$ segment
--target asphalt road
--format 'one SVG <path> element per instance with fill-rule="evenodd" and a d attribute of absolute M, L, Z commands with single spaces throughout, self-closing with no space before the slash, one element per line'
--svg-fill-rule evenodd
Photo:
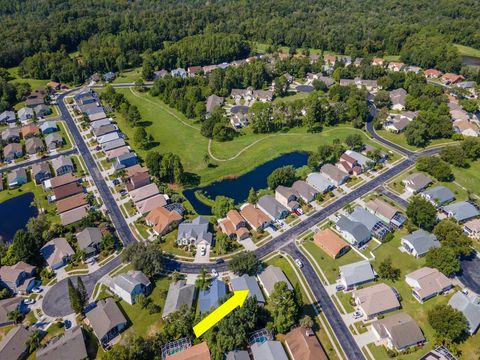
<path fill-rule="evenodd" d="M 406 209 L 408 205 L 408 201 L 402 198 L 381 186 L 381 187 L 378 188 L 378 192 L 382 194 L 387 197 L 393 201 L 397 204 Z"/>
<path fill-rule="evenodd" d="M 55 159 L 56 158 L 60 156 L 64 155 L 68 156 L 77 153 L 77 148 L 72 148 L 72 149 L 52 155 L 37 159 L 28 161 L 24 161 L 24 162 L 0 168 L 0 174 L 3 173 L 21 168 L 25 168 L 31 166 L 35 164 L 44 162 Z"/>
<path fill-rule="evenodd" d="M 68 294 L 67 279 L 63 279 L 56 284 L 46 293 L 42 303 L 42 310 L 46 315 L 54 317 L 62 317 L 70 314 L 74 311 L 71 308 Z M 91 295 L 99 279 L 121 264 L 121 257 L 117 257 L 105 265 L 95 272 L 81 277 L 89 296 Z M 75 287 L 77 283 L 77 276 L 70 277 Z"/>
<path fill-rule="evenodd" d="M 294 258 L 300 259 L 304 265 L 301 270 L 305 277 L 309 287 L 311 290 L 317 302 L 336 336 L 338 341 L 346 355 L 347 359 L 366 359 L 354 339 L 337 310 L 331 298 L 326 291 L 322 283 L 310 262 L 296 246 L 292 243 L 282 249 L 284 251 Z"/>
<path fill-rule="evenodd" d="M 467 287 L 476 293 L 480 295 L 480 259 L 477 254 L 475 254 L 469 258 L 461 260 L 461 272 L 458 276 L 459 280 Z"/>

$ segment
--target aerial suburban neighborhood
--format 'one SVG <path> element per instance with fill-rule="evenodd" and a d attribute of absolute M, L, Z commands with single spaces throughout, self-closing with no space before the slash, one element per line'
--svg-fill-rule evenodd
<path fill-rule="evenodd" d="M 434 2 L 398 0 L 320 3 L 307 1 L 263 2 L 147 2 L 35 2 L 15 0 L 0 6 L 0 69 L 0 359 L 79 360 L 83 359 L 242 360 L 387 360 L 480 360 L 480 54 L 478 5 L 474 0 Z"/>

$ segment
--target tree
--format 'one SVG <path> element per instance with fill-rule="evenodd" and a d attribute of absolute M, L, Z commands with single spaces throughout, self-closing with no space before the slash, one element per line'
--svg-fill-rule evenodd
<path fill-rule="evenodd" d="M 15 258 L 19 261 L 23 261 L 30 264 L 39 264 L 42 260 L 39 255 L 40 251 L 40 245 L 32 235 L 24 230 L 20 229 L 15 233 L 12 245 Z"/>
<path fill-rule="evenodd" d="M 466 156 L 461 146 L 455 145 L 457 146 L 448 146 L 443 148 L 440 153 L 440 158 L 446 162 L 451 164 L 457 167 L 461 167 L 463 168 L 467 166 L 468 164 Z"/>
<path fill-rule="evenodd" d="M 148 145 L 148 135 L 144 127 L 138 127 L 135 129 L 134 136 L 134 142 L 142 149 L 146 149 Z"/>
<path fill-rule="evenodd" d="M 390 93 L 387 91 L 383 90 L 379 90 L 375 96 L 374 99 L 375 106 L 379 108 L 389 108 L 391 105 Z"/>
<path fill-rule="evenodd" d="M 68 278 L 67 283 L 68 293 L 71 307 L 73 311 L 77 314 L 82 312 L 83 308 L 81 302 L 80 295 L 77 290 L 74 286 L 71 280 L 71 278 Z"/>
<path fill-rule="evenodd" d="M 460 263 L 458 259 L 457 255 L 454 250 L 448 247 L 442 247 L 430 249 L 426 256 L 426 265 L 437 269 L 441 272 L 447 276 L 452 275 L 460 271 Z"/>
<path fill-rule="evenodd" d="M 299 320 L 299 324 L 305 328 L 308 329 L 312 329 L 314 325 L 314 323 L 312 319 L 309 315 L 305 315 L 304 317 Z"/>
<path fill-rule="evenodd" d="M 473 250 L 472 247 L 472 241 L 464 232 L 462 226 L 451 220 L 452 219 L 447 218 L 439 222 L 435 227 L 433 231 L 434 234 L 441 243 L 443 247 L 448 247 L 452 249 L 459 256 L 466 256 L 470 255 Z"/>
<path fill-rule="evenodd" d="M 463 150 L 466 157 L 471 160 L 477 160 L 480 156 L 480 140 L 479 138 L 471 137 L 467 137 L 461 144 L 462 150 Z"/>
<path fill-rule="evenodd" d="M 427 317 L 430 324 L 440 338 L 453 342 L 459 342 L 467 335 L 468 325 L 466 318 L 461 312 L 453 308 L 449 305 L 442 305 L 440 304 L 431 309 L 428 313 Z"/>
<path fill-rule="evenodd" d="M 436 217 L 437 211 L 435 207 L 428 201 L 424 199 L 419 196 L 413 196 L 410 201 L 407 208 L 407 215 L 415 225 L 421 228 L 429 231 L 433 229 L 433 228 L 436 223 Z"/>
<path fill-rule="evenodd" d="M 413 146 L 420 147 L 425 147 L 429 143 L 427 126 L 424 124 L 414 120 L 406 127 L 404 134 L 405 134 L 405 138 L 408 144 Z"/>
<path fill-rule="evenodd" d="M 258 197 L 256 192 L 254 188 L 252 186 L 249 191 L 248 197 L 247 198 L 247 202 L 251 204 L 256 204 L 257 200 L 258 202 Z"/>
<path fill-rule="evenodd" d="M 170 183 L 182 183 L 184 172 L 183 165 L 179 156 L 175 154 L 171 153 L 166 153 L 162 157 L 160 165 L 159 178 Z"/>
<path fill-rule="evenodd" d="M 163 254 L 158 244 L 152 243 L 145 244 L 143 243 L 134 243 L 126 248 L 122 255 L 123 262 L 131 262 L 134 269 L 141 271 L 148 277 L 152 277 L 161 273 L 164 269 Z"/>
<path fill-rule="evenodd" d="M 170 314 L 165 321 L 164 328 L 164 332 L 167 338 L 172 339 L 176 339 L 184 337 L 193 337 L 193 323 L 195 315 L 192 311 L 190 306 L 186 305 L 182 305 L 176 312 Z"/>
<path fill-rule="evenodd" d="M 350 134 L 352 135 L 349 135 L 345 138 L 345 142 L 349 148 L 356 151 L 360 151 L 363 147 L 363 140 L 361 135 L 359 134 Z"/>
<path fill-rule="evenodd" d="M 387 257 L 381 262 L 379 266 L 378 273 L 379 277 L 383 279 L 393 281 L 397 281 L 400 277 L 401 272 L 400 269 L 396 268 L 393 267 L 391 258 Z"/>
<path fill-rule="evenodd" d="M 267 181 L 268 185 L 270 189 L 276 189 L 280 185 L 286 186 L 290 186 L 297 180 L 295 170 L 293 166 L 289 165 L 287 166 L 281 167 L 275 170 L 268 176 Z"/>
<path fill-rule="evenodd" d="M 227 212 L 233 209 L 234 209 L 234 200 L 230 198 L 223 196 L 217 196 L 211 208 L 212 210 L 212 214 L 214 215 L 218 218 L 222 218 L 226 216 Z"/>
<path fill-rule="evenodd" d="M 296 303 L 294 293 L 288 289 L 287 284 L 282 281 L 275 283 L 273 292 L 271 294 L 269 299 L 272 309 L 273 324 L 277 332 L 284 333 L 288 331 L 291 326 L 295 324 L 298 316 L 299 308 L 298 304 Z"/>
<path fill-rule="evenodd" d="M 23 314 L 21 311 L 17 310 L 12 310 L 14 311 L 10 311 L 7 315 L 8 319 L 14 322 L 14 324 L 18 324 L 22 319 L 23 318 Z"/>
<path fill-rule="evenodd" d="M 146 156 L 145 162 L 147 167 L 152 175 L 158 178 L 160 178 L 160 173 L 162 158 L 163 158 L 162 154 L 157 151 L 149 151 Z"/>
<path fill-rule="evenodd" d="M 256 274 L 258 270 L 259 266 L 259 262 L 254 252 L 248 251 L 234 255 L 229 263 L 229 269 L 235 273 L 235 274 L 240 276 L 244 274 L 247 274 L 252 276 Z"/>
<path fill-rule="evenodd" d="M 206 269 L 204 268 L 202 268 L 195 282 L 195 286 L 200 290 L 205 290 L 209 287 L 210 283 L 210 277 Z"/>
<path fill-rule="evenodd" d="M 417 170 L 426 172 L 434 177 L 440 181 L 452 181 L 454 178 L 453 172 L 448 164 L 438 157 L 434 156 L 421 156 L 417 158 L 417 162 L 416 166 Z"/>
<path fill-rule="evenodd" d="M 42 333 L 38 330 L 33 330 L 28 337 L 26 341 L 26 344 L 28 349 L 30 353 L 34 351 L 40 347 L 41 340 L 43 337 Z"/>
<path fill-rule="evenodd" d="M 36 217 L 33 217 L 29 219 L 26 226 L 28 232 L 36 241 L 39 246 L 43 246 L 46 239 L 47 232 L 50 227 L 50 222 L 47 218 L 45 214 L 40 214 Z"/>
<path fill-rule="evenodd" d="M 144 58 L 142 68 L 142 76 L 145 80 L 149 81 L 154 79 L 154 61 L 150 55 L 146 55 Z"/>
<path fill-rule="evenodd" d="M 85 287 L 81 277 L 78 277 L 77 280 L 77 289 L 79 305 L 81 306 L 82 310 L 83 311 L 88 302 L 88 294 Z"/>

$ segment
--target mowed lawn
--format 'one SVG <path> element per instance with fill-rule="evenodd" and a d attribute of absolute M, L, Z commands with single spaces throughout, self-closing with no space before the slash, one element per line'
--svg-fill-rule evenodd
<path fill-rule="evenodd" d="M 404 133 L 396 134 L 386 130 L 382 129 L 380 130 L 376 130 L 376 133 L 382 137 L 409 150 L 413 151 L 422 150 L 423 148 L 413 146 L 408 144 L 405 137 Z M 435 139 L 431 140 L 427 147 L 427 148 L 432 147 L 438 145 L 449 143 L 453 143 L 452 139 Z"/>
<path fill-rule="evenodd" d="M 162 152 L 172 152 L 177 154 L 181 157 L 185 170 L 200 176 L 202 185 L 227 177 L 233 177 L 238 176 L 282 154 L 297 151 L 314 151 L 322 144 L 331 143 L 334 138 L 344 140 L 349 134 L 358 133 L 364 137 L 365 142 L 386 150 L 384 147 L 370 139 L 363 131 L 346 125 L 337 127 L 325 128 L 322 132 L 314 134 L 308 132 L 303 128 L 292 129 L 288 132 L 272 134 L 255 134 L 248 128 L 232 141 L 226 142 L 220 142 L 212 141 L 211 148 L 213 156 L 223 161 L 209 160 L 214 166 L 208 167 L 204 159 L 208 151 L 208 139 L 202 136 L 199 131 L 200 124 L 196 124 L 179 112 L 169 107 L 159 99 L 146 93 L 133 94 L 130 89 L 116 89 L 125 95 L 131 104 L 138 106 L 147 132 L 153 136 L 155 142 L 152 149 Z M 139 150 L 133 140 L 133 130 L 122 117 L 117 114 L 117 122 L 123 132 L 130 138 L 129 142 L 143 158 L 146 154 L 146 150 Z"/>
<path fill-rule="evenodd" d="M 454 44 L 454 45 L 459 51 L 461 55 L 466 56 L 476 57 L 480 58 L 480 49 L 476 49 L 471 47 L 466 46 L 457 44 Z"/>
<path fill-rule="evenodd" d="M 43 80 L 28 78 L 21 78 L 18 73 L 18 67 L 8 68 L 9 73 L 16 78 L 12 80 L 9 82 L 25 83 L 29 83 L 32 89 L 33 90 L 34 90 L 40 87 L 45 87 L 49 80 Z"/>
<path fill-rule="evenodd" d="M 462 186 L 468 189 L 480 197 L 480 159 L 474 162 L 470 162 L 470 168 L 460 168 L 452 167 L 455 177 L 455 181 L 459 183 Z"/>

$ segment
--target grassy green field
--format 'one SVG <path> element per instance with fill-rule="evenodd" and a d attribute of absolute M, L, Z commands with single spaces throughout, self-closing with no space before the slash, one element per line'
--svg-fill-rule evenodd
<path fill-rule="evenodd" d="M 478 161 L 472 162 L 470 167 L 465 169 L 461 168 L 452 168 L 455 176 L 455 181 L 459 183 L 462 186 L 468 189 L 480 197 L 480 160 Z"/>
<path fill-rule="evenodd" d="M 141 71 L 141 67 L 137 68 L 135 68 L 126 70 L 121 73 L 118 73 L 116 79 L 111 83 L 115 84 L 120 83 L 135 83 L 138 79 L 142 77 Z"/>
<path fill-rule="evenodd" d="M 471 47 L 466 46 L 457 44 L 454 44 L 455 46 L 459 51 L 461 55 L 467 56 L 476 57 L 480 58 L 480 49 L 476 49 Z"/>
<path fill-rule="evenodd" d="M 12 67 L 14 68 L 9 68 L 8 70 L 13 77 L 15 77 L 16 78 L 12 80 L 9 82 L 25 83 L 29 83 L 32 89 L 33 90 L 34 90 L 39 87 L 45 87 L 49 80 L 41 80 L 29 78 L 23 78 L 19 76 L 18 71 L 18 67 Z"/>
<path fill-rule="evenodd" d="M 404 133 L 395 134 L 386 130 L 382 129 L 380 130 L 376 130 L 377 134 L 384 138 L 401 146 L 409 150 L 415 151 L 417 150 L 421 150 L 423 149 L 408 144 L 405 137 Z M 453 142 L 451 139 L 433 139 L 426 148 L 442 144 Z"/>
<path fill-rule="evenodd" d="M 296 151 L 314 151 L 321 143 L 329 143 L 335 138 L 343 139 L 350 134 L 359 133 L 364 137 L 365 142 L 384 149 L 380 144 L 374 142 L 362 131 L 346 125 L 330 128 L 325 128 L 322 132 L 314 134 L 306 132 L 305 128 L 296 128 L 284 133 L 270 134 L 255 134 L 249 129 L 242 131 L 240 136 L 229 142 L 212 142 L 211 147 L 212 154 L 217 158 L 224 161 L 211 160 L 212 167 L 208 167 L 204 160 L 205 156 L 208 152 L 208 140 L 199 133 L 199 125 L 188 119 L 182 114 L 164 104 L 161 100 L 144 93 L 135 95 L 128 89 L 117 89 L 133 104 L 138 106 L 146 129 L 153 137 L 155 143 L 153 149 L 162 152 L 173 152 L 179 155 L 183 162 L 185 170 L 200 175 L 202 185 L 226 177 L 233 177 L 238 176 L 273 158 L 277 157 L 281 154 Z M 145 157 L 147 151 L 139 149 L 132 140 L 134 131 L 121 116 L 117 114 L 116 119 L 119 126 L 129 139 L 130 144 L 141 157 Z"/>

